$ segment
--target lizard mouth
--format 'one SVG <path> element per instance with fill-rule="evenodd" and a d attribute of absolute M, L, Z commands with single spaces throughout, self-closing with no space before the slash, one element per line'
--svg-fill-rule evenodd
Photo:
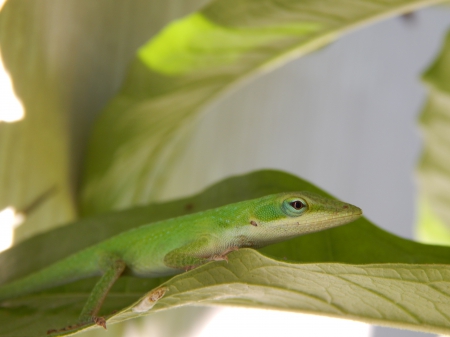
<path fill-rule="evenodd" d="M 333 215 L 328 219 L 318 219 L 315 221 L 308 222 L 307 224 L 320 226 L 322 224 L 324 228 L 322 229 L 327 229 L 327 224 L 332 223 L 333 223 L 333 225 L 328 227 L 330 228 L 335 227 L 352 222 L 356 220 L 362 216 L 362 210 L 358 209 L 360 211 L 355 213 L 350 214 L 346 214 L 335 216 L 337 215 Z M 297 222 L 297 225 L 302 226 L 306 225 L 299 222 Z"/>
<path fill-rule="evenodd" d="M 353 221 L 357 219 L 363 215 L 362 210 L 359 209 L 359 212 L 355 213 L 338 216 L 332 219 L 332 220 L 336 221 L 337 224 L 335 225 L 341 224 L 348 223 Z"/>

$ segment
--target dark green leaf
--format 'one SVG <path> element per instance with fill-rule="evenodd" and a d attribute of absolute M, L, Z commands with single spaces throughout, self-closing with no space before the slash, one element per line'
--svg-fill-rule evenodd
<path fill-rule="evenodd" d="M 450 284 L 450 248 L 425 245 L 397 237 L 378 228 L 363 218 L 349 225 L 304 236 L 263 249 L 258 253 L 246 249 L 232 254 L 230 263 L 214 262 L 170 279 L 143 279 L 123 276 L 113 288 L 101 310 L 104 315 L 118 312 L 111 316 L 109 324 L 142 315 L 131 310 L 135 301 L 141 301 L 145 293 L 167 281 L 168 292 L 148 313 L 188 304 L 229 304 L 317 313 L 400 327 L 412 328 L 438 332 L 450 332 L 450 323 L 448 319 Z M 12 280 L 42 267 L 75 251 L 135 226 L 171 217 L 282 191 L 307 190 L 325 194 L 313 185 L 291 175 L 276 171 L 260 171 L 246 175 L 229 178 L 192 197 L 94 217 L 49 232 L 26 241 L 0 255 L 0 268 L 6 272 L 1 281 Z M 0 308 L 0 335 L 44 336 L 47 329 L 63 327 L 75 322 L 86 298 L 95 283 L 95 279 L 88 279 L 40 293 L 8 301 L 8 307 Z M 59 245 L 52 244 L 57 240 Z"/>

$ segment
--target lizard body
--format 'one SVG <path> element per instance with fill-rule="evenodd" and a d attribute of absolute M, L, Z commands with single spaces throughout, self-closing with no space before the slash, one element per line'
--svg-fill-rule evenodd
<path fill-rule="evenodd" d="M 176 274 L 194 268 L 210 261 L 226 260 L 229 252 L 245 247 L 257 248 L 305 234 L 318 231 L 348 223 L 360 217 L 363 212 L 357 207 L 343 202 L 322 197 L 309 192 L 294 192 L 270 195 L 260 198 L 236 203 L 197 213 L 153 223 L 129 230 L 83 250 L 23 278 L 0 287 L 0 302 L 85 278 L 99 275 L 100 279 L 90 295 L 79 318 L 78 326 L 92 322 L 105 326 L 105 321 L 96 316 L 110 288 L 121 274 L 128 273 L 141 277 L 156 277 Z"/>

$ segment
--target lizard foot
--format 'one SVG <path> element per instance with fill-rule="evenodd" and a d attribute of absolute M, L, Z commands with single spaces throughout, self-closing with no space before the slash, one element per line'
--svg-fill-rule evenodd
<path fill-rule="evenodd" d="M 236 251 L 240 248 L 236 246 L 235 246 L 227 248 L 224 252 L 223 252 L 219 255 L 215 255 L 211 256 L 210 260 L 215 261 L 219 261 L 223 260 L 227 262 L 228 264 L 228 259 L 227 254 L 231 253 L 230 252 Z"/>

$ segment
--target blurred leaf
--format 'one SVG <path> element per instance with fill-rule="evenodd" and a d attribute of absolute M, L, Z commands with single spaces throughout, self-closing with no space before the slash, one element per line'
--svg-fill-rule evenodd
<path fill-rule="evenodd" d="M 21 97 L 26 109 L 26 120 L 12 124 L 0 123 L 0 210 L 10 205 L 20 210 L 26 208 L 49 189 L 55 188 L 54 192 L 28 215 L 27 222 L 15 231 L 16 242 L 74 219 L 77 215 L 77 193 L 79 188 L 80 170 L 91 125 L 98 112 L 118 89 L 122 82 L 126 68 L 139 47 L 169 21 L 185 15 L 205 4 L 209 0 L 135 0 L 131 1 L 87 0 L 8 0 L 0 14 L 0 52 L 6 67 L 11 74 L 17 94 Z M 122 336 L 121 330 L 114 327 L 116 335 Z M 52 241 L 48 247 L 55 247 L 57 241 Z"/>
<path fill-rule="evenodd" d="M 197 269 L 172 278 L 143 279 L 132 277 L 121 277 L 109 294 L 102 309 L 102 314 L 111 314 L 109 324 L 142 315 L 130 311 L 130 305 L 141 298 L 145 293 L 167 281 L 168 292 L 148 313 L 186 305 L 228 304 L 306 312 L 312 312 L 374 323 L 434 332 L 450 332 L 449 310 L 450 278 L 450 248 L 425 245 L 397 237 L 382 230 L 363 218 L 352 224 L 300 237 L 261 249 L 259 253 L 244 249 L 232 254 L 230 263 L 213 262 Z M 7 282 L 38 269 L 70 254 L 129 228 L 150 222 L 282 191 L 306 190 L 326 194 L 309 183 L 286 173 L 275 171 L 258 171 L 246 175 L 229 178 L 192 197 L 98 216 L 86 219 L 25 241 L 0 255 L 1 282 Z M 87 279 L 46 291 L 9 301 L 0 308 L 0 336 L 20 335 L 43 336 L 48 329 L 63 327 L 75 322 L 96 279 Z M 51 244 L 57 240 L 60 244 L 56 246 Z"/>
<path fill-rule="evenodd" d="M 418 169 L 420 190 L 419 217 L 417 233 L 419 238 L 426 242 L 450 245 L 450 135 L 448 131 L 450 127 L 450 33 L 448 33 L 442 50 L 437 58 L 424 74 L 423 79 L 428 88 L 429 94 L 428 100 L 420 117 L 421 128 L 423 132 L 424 144 L 422 155 Z"/>
<path fill-rule="evenodd" d="M 182 152 L 189 143 L 191 127 L 206 104 L 250 77 L 270 70 L 288 61 L 332 42 L 343 33 L 367 23 L 436 3 L 439 1 L 409 0 L 375 1 L 363 0 L 323 0 L 319 1 L 299 0 L 216 0 L 202 10 L 170 24 L 140 49 L 129 71 L 127 79 L 118 95 L 108 104 L 95 126 L 88 153 L 82 189 L 82 214 L 91 215 L 115 209 L 120 209 L 161 199 L 167 191 L 167 184 Z"/>
<path fill-rule="evenodd" d="M 75 202 L 80 176 L 80 167 L 91 125 L 98 112 L 118 89 L 122 82 L 125 70 L 138 48 L 169 21 L 187 14 L 205 3 L 209 0 L 136 0 L 132 1 L 86 0 L 8 0 L 0 13 L 0 50 L 5 66 L 11 74 L 15 90 L 25 105 L 26 119 L 12 124 L 0 123 L 0 210 L 10 204 L 21 210 L 26 207 L 48 189 L 56 187 L 56 192 L 31 213 L 27 222 L 16 231 L 17 238 L 21 239 L 76 218 L 77 206 Z"/>
<path fill-rule="evenodd" d="M 425 243 L 445 245 L 450 245 L 450 231 L 448 227 L 441 220 L 436 214 L 432 208 L 424 197 L 419 204 L 419 212 L 418 225 L 416 229 L 416 235 L 421 241 Z"/>

